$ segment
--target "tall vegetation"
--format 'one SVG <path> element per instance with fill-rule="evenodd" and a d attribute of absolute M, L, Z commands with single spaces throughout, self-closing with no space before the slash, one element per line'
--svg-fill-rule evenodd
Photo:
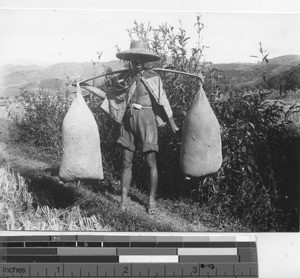
<path fill-rule="evenodd" d="M 53 93 L 42 90 L 38 92 L 30 92 L 26 91 L 22 92 L 20 97 L 18 97 L 17 102 L 9 106 L 8 114 L 14 121 L 18 129 L 18 136 L 17 140 L 33 143 L 35 145 L 46 149 L 57 154 L 61 153 L 61 143 L 62 139 L 61 128 L 64 116 L 71 103 L 72 97 L 70 92 Z"/>
<path fill-rule="evenodd" d="M 157 156 L 159 173 L 159 195 L 170 199 L 187 198 L 193 199 L 198 205 L 221 218 L 234 217 L 240 220 L 251 231 L 289 231 L 298 229 L 297 182 L 297 165 L 299 168 L 299 135 L 291 127 L 295 124 L 289 119 L 295 107 L 285 108 L 278 99 L 270 103 L 266 101 L 267 92 L 261 82 L 250 90 L 244 91 L 230 87 L 225 91 L 220 90 L 220 84 L 224 78 L 209 64 L 204 61 L 205 46 L 202 41 L 202 31 L 204 26 L 199 15 L 194 26 L 197 40 L 194 46 L 190 47 L 191 39 L 181 25 L 175 27 L 165 23 L 156 27 L 146 24 L 135 22 L 128 32 L 130 39 L 148 40 L 151 50 L 160 55 L 161 60 L 148 66 L 165 67 L 204 76 L 203 86 L 221 126 L 223 150 L 223 164 L 221 169 L 213 175 L 187 180 L 181 172 L 179 163 L 180 143 L 180 136 L 174 135 L 168 126 L 159 130 L 159 141 L 160 151 Z M 58 149 L 60 144 L 60 126 L 69 103 L 63 94 L 53 98 L 47 95 L 42 100 L 40 95 L 28 94 L 28 98 L 23 98 L 25 113 L 19 127 L 23 140 L 28 140 Z M 100 107 L 101 101 L 92 95 L 85 99 L 93 112 L 99 127 L 104 164 L 107 173 L 118 178 L 120 162 L 120 151 L 117 147 L 118 126 Z M 161 77 L 173 110 L 177 125 L 181 127 L 186 114 L 192 103 L 199 87 L 198 80 L 187 76 L 164 73 Z M 147 182 L 142 153 L 138 152 L 136 156 L 133 171 L 134 182 L 138 188 L 147 190 Z M 108 78 L 100 85 L 105 91 L 111 83 Z M 268 67 L 267 56 L 263 54 L 261 63 Z M 262 82 L 266 82 L 266 74 L 261 72 Z M 265 54 L 260 44 L 260 53 Z"/>

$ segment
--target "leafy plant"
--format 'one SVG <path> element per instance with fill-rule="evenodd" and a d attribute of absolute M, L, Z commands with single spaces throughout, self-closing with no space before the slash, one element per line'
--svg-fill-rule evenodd
<path fill-rule="evenodd" d="M 48 91 L 30 92 L 25 91 L 21 95 L 15 102 L 22 112 L 21 115 L 11 108 L 9 111 L 9 115 L 14 121 L 18 130 L 18 139 L 24 142 L 31 143 L 37 146 L 40 146 L 58 154 L 61 152 L 61 128 L 64 117 L 71 103 L 72 99 L 71 93 L 67 92 L 56 93 L 52 93 Z"/>

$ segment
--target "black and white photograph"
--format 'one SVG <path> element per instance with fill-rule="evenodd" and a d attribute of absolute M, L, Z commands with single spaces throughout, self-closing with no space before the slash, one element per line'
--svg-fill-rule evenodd
<path fill-rule="evenodd" d="M 236 11 L 209 11 L 196 4 L 194 9 L 177 9 L 181 4 L 162 9 L 150 2 L 142 9 L 123 4 L 122 9 L 76 5 L 59 8 L 54 6 L 33 8 L 1 7 L 0 12 L 0 209 L 0 231 L 178 232 L 299 232 L 300 108 L 300 13 Z"/>

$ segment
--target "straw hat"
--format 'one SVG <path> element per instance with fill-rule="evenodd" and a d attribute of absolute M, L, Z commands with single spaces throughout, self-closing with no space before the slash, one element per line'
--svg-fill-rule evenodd
<path fill-rule="evenodd" d="M 141 60 L 145 62 L 151 62 L 160 60 L 160 57 L 154 53 L 149 50 L 149 46 L 147 42 L 141 41 L 132 41 L 130 45 L 130 50 L 122 51 L 116 54 L 117 58 L 124 60 L 130 61 L 136 59 Z"/>

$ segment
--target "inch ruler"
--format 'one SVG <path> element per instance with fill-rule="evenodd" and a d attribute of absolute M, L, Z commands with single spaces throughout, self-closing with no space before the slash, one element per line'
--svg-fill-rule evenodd
<path fill-rule="evenodd" d="M 184 278 L 193 277 L 228 278 L 232 277 L 237 278 L 258 277 L 258 267 L 256 243 L 256 236 L 133 236 L 111 235 L 64 235 L 62 236 L 12 236 L 0 237 L 0 277 L 89 277 L 159 277 L 163 278 L 180 277 Z"/>

